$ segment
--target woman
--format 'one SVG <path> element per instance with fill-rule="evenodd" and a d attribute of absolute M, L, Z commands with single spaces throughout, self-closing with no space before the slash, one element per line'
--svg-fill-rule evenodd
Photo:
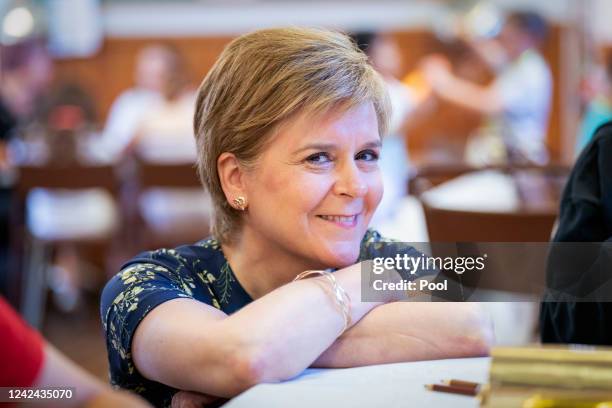
<path fill-rule="evenodd" d="M 228 45 L 199 88 L 194 125 L 198 147 L 199 173 L 213 200 L 215 213 L 212 237 L 194 245 L 145 253 L 130 261 L 104 289 L 101 308 L 113 383 L 137 392 L 156 405 L 168 404 L 176 389 L 229 398 L 258 383 L 288 379 L 310 366 L 343 367 L 421 359 L 483 355 L 489 350 L 490 326 L 477 307 L 467 304 L 436 304 L 398 303 L 390 294 L 381 302 L 360 302 L 361 268 L 357 261 L 377 256 L 382 238 L 366 228 L 383 193 L 377 160 L 389 113 L 383 82 L 354 44 L 343 34 L 311 29 L 267 29 L 239 37 Z M 319 271 L 317 277 L 293 280 L 306 270 L 338 269 L 332 274 Z"/>

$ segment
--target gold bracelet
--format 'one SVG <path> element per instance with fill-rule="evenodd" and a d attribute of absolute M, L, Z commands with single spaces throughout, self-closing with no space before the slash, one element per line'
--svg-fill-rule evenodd
<path fill-rule="evenodd" d="M 351 326 L 351 301 L 348 294 L 338 283 L 334 275 L 330 272 L 318 270 L 309 270 L 301 273 L 296 276 L 293 281 L 301 280 L 307 277 L 315 275 L 325 277 L 332 287 L 335 302 L 343 316 L 344 320 L 344 327 L 341 334 L 345 332 Z"/>

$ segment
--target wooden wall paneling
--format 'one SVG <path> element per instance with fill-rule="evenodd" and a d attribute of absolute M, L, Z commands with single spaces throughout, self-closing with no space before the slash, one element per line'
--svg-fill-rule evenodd
<path fill-rule="evenodd" d="M 232 39 L 231 37 L 193 38 L 112 38 L 106 39 L 99 53 L 92 58 L 84 59 L 68 59 L 56 61 L 56 76 L 59 81 L 64 81 L 76 82 L 88 92 L 96 102 L 100 123 L 104 123 L 109 110 L 112 103 L 121 92 L 133 86 L 134 82 L 133 76 L 136 58 L 138 51 L 148 45 L 158 43 L 168 44 L 176 47 L 184 58 L 190 81 L 194 87 L 198 85 L 213 64 L 225 45 Z"/>
<path fill-rule="evenodd" d="M 76 82 L 92 95 L 97 106 L 99 120 L 102 125 L 114 100 L 123 90 L 132 86 L 135 60 L 138 51 L 146 45 L 159 42 L 173 45 L 181 52 L 185 59 L 192 83 L 197 86 L 213 64 L 225 45 L 230 41 L 233 37 L 187 37 L 183 38 L 107 38 L 98 54 L 88 59 L 69 59 L 56 62 L 58 79 Z M 481 115 L 440 102 L 434 111 L 421 117 L 416 117 L 407 137 L 408 145 L 412 156 L 418 159 L 424 152 L 433 150 L 445 152 L 450 156 L 460 154 L 467 137 L 481 122 Z M 468 52 L 465 48 L 443 44 L 429 31 L 423 29 L 419 29 L 392 33 L 398 42 L 403 58 L 403 70 L 404 74 L 416 68 L 420 59 L 433 52 L 442 52 L 458 63 L 456 67 L 458 74 L 484 84 L 492 78 L 488 71 L 466 56 Z M 561 60 L 561 31 L 565 28 L 558 26 L 551 26 L 550 35 L 543 48 L 543 54 L 549 63 L 553 74 L 554 92 L 549 125 L 548 140 L 553 158 L 558 158 L 561 150 L 560 126 L 561 104 L 558 88 L 560 75 L 559 64 Z"/>

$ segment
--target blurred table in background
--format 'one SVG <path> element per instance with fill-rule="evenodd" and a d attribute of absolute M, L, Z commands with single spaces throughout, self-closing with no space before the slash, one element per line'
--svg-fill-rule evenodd
<path fill-rule="evenodd" d="M 98 134 L 69 131 L 49 131 L 37 127 L 14 146 L 17 165 L 13 182 L 14 196 L 11 219 L 11 264 L 8 276 L 7 294 L 34 326 L 40 326 L 45 306 L 45 297 L 48 281 L 55 298 L 67 299 L 72 296 L 58 295 L 56 288 L 72 286 L 87 290 L 97 297 L 102 286 L 127 260 L 144 250 L 166 247 L 170 248 L 204 239 L 209 233 L 211 203 L 201 186 L 193 162 L 156 164 L 142 161 L 130 154 L 114 157 L 104 153 L 104 145 Z"/>
<path fill-rule="evenodd" d="M 476 397 L 436 392 L 425 389 L 426 384 L 438 383 L 446 379 L 459 379 L 481 383 L 487 382 L 490 358 L 467 358 L 411 362 L 341 369 L 308 369 L 292 380 L 274 384 L 260 384 L 244 392 L 225 404 L 224 408 L 256 407 L 263 406 L 270 408 L 278 407 L 309 408 L 340 407 L 365 408 L 385 406 L 390 408 L 419 407 L 478 407 L 479 403 Z"/>
<path fill-rule="evenodd" d="M 450 177 L 422 193 L 420 197 L 430 242 L 549 242 L 558 215 L 560 198 L 570 169 L 559 167 L 473 170 L 465 167 L 466 172 L 456 175 L 462 169 L 455 166 L 450 169 L 454 177 Z M 494 320 L 496 337 L 501 344 L 519 345 L 533 341 L 537 335 L 538 299 L 529 299 L 517 294 L 500 293 L 492 297 L 499 302 L 489 302 L 484 304 Z M 434 181 L 444 178 L 444 169 L 434 169 L 429 172 L 435 176 Z M 429 184 L 426 179 L 422 184 Z"/>
<path fill-rule="evenodd" d="M 41 326 L 44 313 L 48 283 L 55 281 L 48 271 L 58 250 L 96 253 L 102 268 L 119 236 L 120 215 L 116 204 L 119 194 L 119 182 L 116 177 L 114 167 L 108 165 L 90 166 L 71 163 L 64 166 L 57 165 L 41 166 L 23 165 L 19 167 L 11 218 L 13 271 L 10 276 L 9 290 L 13 291 L 11 298 L 20 302 L 20 310 L 28 322 L 35 327 Z M 82 276 L 85 272 L 82 263 L 75 272 Z M 94 278 L 102 281 L 106 277 Z"/>
<path fill-rule="evenodd" d="M 424 209 L 430 240 L 443 242 L 462 241 L 549 241 L 554 222 L 558 214 L 561 195 L 569 170 L 561 167 L 539 168 L 527 167 L 521 168 L 489 169 L 467 172 L 435 186 L 423 192 L 420 197 Z"/>

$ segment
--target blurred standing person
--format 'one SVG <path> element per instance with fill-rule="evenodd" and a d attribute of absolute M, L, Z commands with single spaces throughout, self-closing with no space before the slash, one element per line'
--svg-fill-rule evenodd
<path fill-rule="evenodd" d="M 534 12 L 515 12 L 508 15 L 499 35 L 494 40 L 478 42 L 468 41 L 475 51 L 497 74 L 491 85 L 482 86 L 458 77 L 451 72 L 450 63 L 442 56 L 427 57 L 423 63 L 423 69 L 433 91 L 439 98 L 465 108 L 472 109 L 489 117 L 488 124 L 475 139 L 468 143 L 466 150 L 466 160 L 476 165 L 497 164 L 507 162 L 544 164 L 548 162 L 548 153 L 545 142 L 552 91 L 552 77 L 550 69 L 538 50 L 547 33 L 547 25 L 544 19 Z"/>
<path fill-rule="evenodd" d="M 193 131 L 192 119 L 195 112 L 195 90 L 189 86 L 188 75 L 182 58 L 175 49 L 168 48 L 166 59 L 167 70 L 161 85 L 161 99 L 142 114 L 134 130 L 133 136 L 126 147 L 126 151 L 133 150 L 136 155 L 144 160 L 151 162 L 169 163 L 194 163 L 196 158 L 196 146 Z"/>

